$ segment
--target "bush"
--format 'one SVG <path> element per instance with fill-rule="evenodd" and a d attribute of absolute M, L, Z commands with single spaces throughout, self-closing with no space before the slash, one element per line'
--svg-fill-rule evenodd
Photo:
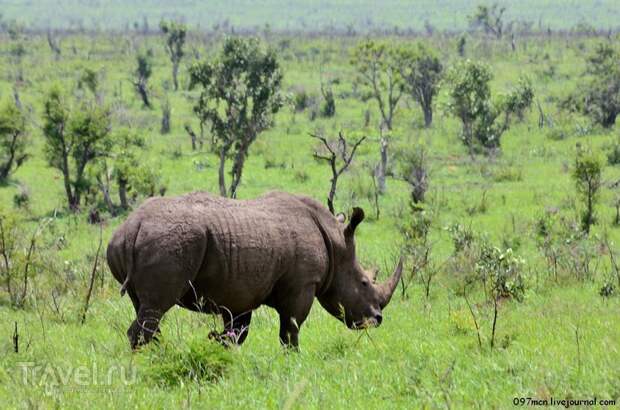
<path fill-rule="evenodd" d="M 523 300 L 526 287 L 524 274 L 521 271 L 524 264 L 524 260 L 513 253 L 512 249 L 502 249 L 495 247 L 483 242 L 480 251 L 480 256 L 476 264 L 476 272 L 486 288 L 490 286 L 491 293 L 496 298 L 513 298 L 519 301 Z"/>
<path fill-rule="evenodd" d="M 414 204 L 423 203 L 429 183 L 428 160 L 428 150 L 423 144 L 417 143 L 401 145 L 395 155 L 398 165 L 397 169 L 398 177 L 405 181 L 409 186 L 411 198 Z"/>
<path fill-rule="evenodd" d="M 332 117 L 336 114 L 336 109 L 335 98 L 332 90 L 330 88 L 323 91 L 324 102 L 321 109 L 321 115 L 328 118 Z"/>
<path fill-rule="evenodd" d="M 523 178 L 523 173 L 522 169 L 516 166 L 512 165 L 508 165 L 500 167 L 493 172 L 493 180 L 496 182 L 506 182 L 521 181 Z"/>
<path fill-rule="evenodd" d="M 16 169 L 20 167 L 27 158 L 26 147 L 28 143 L 26 129 L 26 117 L 16 105 L 14 102 L 8 102 L 1 107 L 0 112 L 0 182 L 4 182 Z"/>
<path fill-rule="evenodd" d="M 588 58 L 588 67 L 586 73 L 591 75 L 592 79 L 587 86 L 585 98 L 585 112 L 593 117 L 595 121 L 605 127 L 610 127 L 614 125 L 616 118 L 620 112 L 620 52 L 610 44 L 602 43 L 597 48 L 593 55 Z"/>
<path fill-rule="evenodd" d="M 20 185 L 18 189 L 18 193 L 13 196 L 13 203 L 16 208 L 21 209 L 28 209 L 30 202 L 30 192 L 28 188 L 24 185 Z"/>
<path fill-rule="evenodd" d="M 147 357 L 149 361 L 148 368 L 149 377 L 164 385 L 171 386 L 189 383 L 214 383 L 223 377 L 227 369 L 232 363 L 232 353 L 221 345 L 207 342 L 199 337 L 186 343 L 180 342 L 156 344 L 150 345 Z"/>
<path fill-rule="evenodd" d="M 304 88 L 298 90 L 293 92 L 293 105 L 296 112 L 301 112 L 305 110 L 311 106 L 315 104 L 316 97 L 309 94 Z"/>
<path fill-rule="evenodd" d="M 445 229 L 450 233 L 454 248 L 454 253 L 455 255 L 465 250 L 469 249 L 472 245 L 475 238 L 474 233 L 471 228 L 467 228 L 460 224 L 456 223 Z"/>
<path fill-rule="evenodd" d="M 22 308 L 26 303 L 32 287 L 32 278 L 46 265 L 42 263 L 41 255 L 37 246 L 46 221 L 37 226 L 29 233 L 24 227 L 26 223 L 25 218 L 18 214 L 0 211 L 0 283 L 8 296 L 10 305 L 17 308 Z"/>
<path fill-rule="evenodd" d="M 607 148 L 607 160 L 608 164 L 612 165 L 616 165 L 620 164 L 620 137 L 613 141 Z"/>
<path fill-rule="evenodd" d="M 525 112 L 531 107 L 534 98 L 534 94 L 530 79 L 523 76 L 519 78 L 517 86 L 507 94 L 503 102 L 504 109 L 507 113 L 516 115 L 519 120 L 523 120 Z"/>
<path fill-rule="evenodd" d="M 500 147 L 500 140 L 502 135 L 509 127 L 510 110 L 517 107 L 511 107 L 504 104 L 493 104 L 491 100 L 490 82 L 493 77 L 488 67 L 484 64 L 467 60 L 456 65 L 449 73 L 447 78 L 450 85 L 448 110 L 462 122 L 461 138 L 469 150 L 471 155 L 478 151 L 491 151 Z M 522 96 L 517 93 L 515 98 L 521 100 Z M 499 120 L 503 112 L 503 120 Z"/>
<path fill-rule="evenodd" d="M 598 201 L 600 188 L 602 185 L 602 173 L 603 163 L 597 154 L 588 151 L 578 150 L 576 160 L 572 176 L 575 182 L 578 195 L 581 196 L 584 206 L 581 217 L 582 228 L 587 234 L 590 230 L 590 228 L 596 221 L 595 211 L 594 207 Z"/>
<path fill-rule="evenodd" d="M 559 141 L 564 140 L 570 137 L 571 135 L 571 131 L 567 127 L 553 126 L 555 127 L 548 128 L 548 130 L 546 134 L 547 138 L 554 141 Z"/>

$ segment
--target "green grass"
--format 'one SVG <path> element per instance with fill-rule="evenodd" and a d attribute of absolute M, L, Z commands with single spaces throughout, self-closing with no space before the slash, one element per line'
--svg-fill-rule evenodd
<path fill-rule="evenodd" d="M 192 152 L 183 125 L 186 120 L 198 128 L 191 109 L 196 92 L 169 92 L 173 127 L 171 135 L 159 135 L 160 102 L 171 74 L 160 38 L 102 34 L 93 37 L 78 35 L 62 38 L 63 56 L 55 61 L 43 37 L 28 38 L 22 66 L 26 82 L 19 85 L 20 98 L 30 113 L 31 157 L 0 190 L 0 205 L 10 209 L 18 183 L 27 186 L 32 196 L 25 232 L 43 217 L 59 213 L 46 239 L 58 244 L 46 251 L 55 275 L 44 269 L 36 273 L 29 303 L 22 311 L 9 308 L 4 290 L 0 295 L 0 401 L 4 407 L 120 407 L 153 408 L 186 407 L 211 408 L 507 408 L 515 397 L 620 399 L 620 352 L 618 348 L 620 297 L 602 298 L 598 293 L 610 269 L 605 252 L 596 253 L 598 270 L 590 280 L 578 281 L 570 270 L 555 281 L 537 247 L 536 221 L 549 208 L 557 208 L 560 216 L 575 220 L 575 192 L 570 173 L 577 143 L 600 150 L 618 137 L 618 130 L 593 129 L 581 137 L 576 130 L 588 120 L 557 111 L 555 102 L 579 84 L 584 58 L 601 38 L 529 38 L 518 42 L 517 52 L 511 53 L 510 46 L 473 37 L 468 40 L 467 57 L 488 61 L 495 76 L 492 85 L 494 96 L 506 90 L 525 71 L 531 76 L 538 101 L 567 136 L 562 140 L 549 139 L 549 128 L 538 129 L 535 109 L 503 136 L 501 156 L 470 160 L 458 138 L 459 124 L 445 113 L 446 91 L 441 92 L 432 129 L 421 129 L 421 112 L 413 102 L 403 102 L 395 119 L 394 147 L 423 139 L 431 151 L 429 204 L 439 212 L 431 233 L 434 260 L 441 268 L 427 300 L 417 281 L 404 299 L 398 293 L 385 312 L 383 326 L 366 332 L 350 332 L 316 303 L 300 334 L 301 353 L 284 352 L 278 342 L 278 321 L 275 312 L 263 307 L 254 314 L 248 339 L 242 348 L 225 351 L 208 339 L 209 331 L 222 326 L 215 318 L 174 308 L 163 320 L 161 342 L 132 354 L 124 333 L 134 317 L 131 302 L 118 296 L 119 284 L 101 267 L 85 325 L 78 321 L 98 240 L 98 227 L 86 224 L 86 214 L 67 215 L 60 174 L 46 164 L 40 127 L 43 95 L 53 82 L 72 90 L 83 66 L 100 70 L 104 101 L 114 107 L 114 126 L 130 124 L 149 140 L 143 160 L 160 167 L 171 196 L 197 190 L 217 191 L 217 158 L 207 152 Z M 299 87 L 320 95 L 319 65 L 325 77 L 336 78 L 337 117 L 310 121 L 308 111 L 293 116 L 288 108 L 278 114 L 275 127 L 261 135 L 252 147 L 238 196 L 247 199 L 275 189 L 306 194 L 323 201 L 327 194 L 330 175 L 326 166 L 311 159 L 315 142 L 307 133 L 320 129 L 332 134 L 343 128 L 348 135 L 368 135 L 351 170 L 341 179 L 335 208 L 345 211 L 357 203 L 371 213 L 372 205 L 356 191 L 370 183 L 362 164 L 378 161 L 378 112 L 373 100 L 366 103 L 352 97 L 354 73 L 349 63 L 349 51 L 358 38 L 293 38 L 290 48 L 281 51 L 286 93 Z M 459 292 L 462 276 L 447 260 L 452 256 L 452 241 L 445 228 L 455 223 L 467 226 L 496 244 L 517 238 L 521 244 L 515 252 L 525 259 L 528 288 L 523 302 L 504 300 L 500 306 L 495 349 L 490 349 L 492 309 L 476 292 L 472 296 L 481 328 L 482 350 L 468 307 Z M 404 182 L 389 177 L 387 194 L 381 198 L 381 219 L 368 218 L 359 228 L 358 255 L 365 266 L 389 264 L 401 241 L 398 227 L 408 215 L 408 188 Z M 144 110 L 130 83 L 136 49 L 154 48 L 156 63 L 152 81 L 155 109 Z M 605 232 L 618 244 L 620 231 L 612 225 L 614 190 L 605 186 L 597 210 L 600 222 L 593 228 L 593 239 Z M 425 40 L 441 54 L 447 66 L 456 61 L 454 38 L 435 37 Z M 3 58 L 0 97 L 12 98 L 14 64 Z M 124 217 L 106 219 L 103 231 L 104 244 Z M 215 39 L 205 46 L 194 39 L 187 49 L 213 55 Z M 606 183 L 620 179 L 619 168 L 608 165 L 603 172 Z M 12 339 L 17 322 L 21 352 L 14 354 Z M 186 68 L 193 54 L 189 52 L 180 74 L 181 84 L 187 84 Z M 371 125 L 364 129 L 364 110 L 371 109 Z M 485 195 L 486 211 L 472 213 L 469 208 L 478 208 Z M 7 39 L 0 49 L 5 57 L 10 44 Z M 54 287 L 64 288 L 54 302 Z M 392 40 L 410 43 L 409 37 Z"/>

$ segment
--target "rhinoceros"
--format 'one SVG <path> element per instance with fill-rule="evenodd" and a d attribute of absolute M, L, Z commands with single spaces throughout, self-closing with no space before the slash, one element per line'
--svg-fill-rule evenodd
<path fill-rule="evenodd" d="M 280 192 L 273 192 L 252 200 L 229 199 L 201 192 L 175 197 L 160 197 L 147 200 L 116 230 L 107 248 L 107 261 L 113 276 L 122 284 L 121 295 L 126 292 L 131 299 L 137 316 L 126 333 L 133 349 L 150 341 L 159 331 L 159 321 L 174 304 L 195 311 L 223 315 L 224 332 L 209 335 L 241 345 L 248 335 L 252 311 L 262 305 L 270 306 L 278 312 L 280 321 L 279 339 L 284 346 L 298 348 L 298 333 L 309 313 L 315 297 L 328 312 L 352 329 L 380 326 L 382 319 L 382 309 L 388 304 L 401 276 L 402 257 L 391 276 L 384 284 L 375 284 L 373 277 L 361 267 L 356 258 L 354 231 L 364 218 L 364 210 L 354 207 L 348 225 L 341 216 L 335 217 L 320 203 L 308 197 Z"/>

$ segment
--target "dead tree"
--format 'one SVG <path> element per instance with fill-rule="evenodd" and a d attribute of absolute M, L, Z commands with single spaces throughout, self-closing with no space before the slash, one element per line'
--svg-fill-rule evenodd
<path fill-rule="evenodd" d="M 51 30 L 47 30 L 47 40 L 48 44 L 56 59 L 57 60 L 58 60 L 61 54 L 61 49 L 58 42 L 56 40 L 53 36 Z"/>
<path fill-rule="evenodd" d="M 192 151 L 195 151 L 197 147 L 196 144 L 196 143 L 198 139 L 195 132 L 193 130 L 189 124 L 185 124 L 184 127 L 186 131 L 190 137 L 191 141 Z"/>
<path fill-rule="evenodd" d="M 171 114 L 171 107 L 168 98 L 165 98 L 162 103 L 162 117 L 160 133 L 162 134 L 166 134 L 170 133 L 171 125 L 171 120 L 170 122 Z"/>
<path fill-rule="evenodd" d="M 332 172 L 331 185 L 327 201 L 328 207 L 331 213 L 335 214 L 333 202 L 336 192 L 338 178 L 350 165 L 357 149 L 361 143 L 365 140 L 365 136 L 356 141 L 349 150 L 347 141 L 342 132 L 339 132 L 337 141 L 328 141 L 325 137 L 314 134 L 308 134 L 312 137 L 321 141 L 328 154 L 322 155 L 315 151 L 314 156 L 317 160 L 322 160 L 329 163 Z M 341 161 L 341 165 L 337 163 Z"/>

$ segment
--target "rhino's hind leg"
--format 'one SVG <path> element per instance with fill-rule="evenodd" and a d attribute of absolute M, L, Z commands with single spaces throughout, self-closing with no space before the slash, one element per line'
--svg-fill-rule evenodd
<path fill-rule="evenodd" d="M 155 336 L 159 333 L 159 323 L 162 317 L 165 312 L 160 309 L 156 309 L 140 306 L 137 319 L 132 323 L 127 332 L 128 337 L 130 342 L 131 348 L 135 350 L 139 347 L 148 343 L 153 339 L 157 340 Z"/>
<path fill-rule="evenodd" d="M 222 315 L 224 319 L 224 331 L 220 333 L 214 331 L 209 334 L 209 338 L 215 339 L 225 346 L 229 346 L 233 344 L 242 345 L 247 337 L 251 320 L 252 311 L 236 314 L 227 312 Z"/>

